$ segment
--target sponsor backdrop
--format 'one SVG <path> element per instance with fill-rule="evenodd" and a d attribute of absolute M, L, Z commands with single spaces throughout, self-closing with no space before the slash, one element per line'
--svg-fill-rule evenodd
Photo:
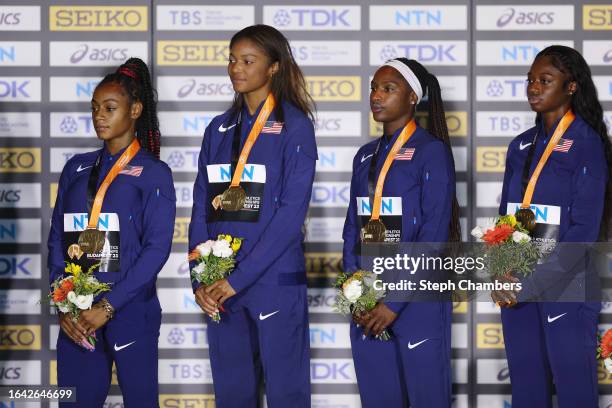
<path fill-rule="evenodd" d="M 608 121 L 612 121 L 612 40 L 612 5 L 548 0 L 507 2 L 455 0 L 404 2 L 388 0 L 384 6 L 355 1 L 318 2 L 276 1 L 246 5 L 234 0 L 204 5 L 192 0 L 178 1 L 72 1 L 50 2 L 28 0 L 7 2 L 0 6 L 0 249 L 0 385 L 48 385 L 56 383 L 55 344 L 59 328 L 52 312 L 38 301 L 47 293 L 46 239 L 60 171 L 71 155 L 98 148 L 89 112 L 89 100 L 100 77 L 131 56 L 141 57 L 151 65 L 159 95 L 159 108 L 163 137 L 162 159 L 173 169 L 178 203 L 172 253 L 158 279 L 159 295 L 165 313 L 160 336 L 160 402 L 162 407 L 213 407 L 214 401 L 205 325 L 190 289 L 185 255 L 192 194 L 202 133 L 213 117 L 226 109 L 234 93 L 225 71 L 230 36 L 242 27 L 261 22 L 276 26 L 290 38 L 296 59 L 303 69 L 318 109 L 316 128 L 320 156 L 307 225 L 307 260 L 311 325 L 313 407 L 359 407 L 359 401 L 346 320 L 332 313 L 333 291 L 327 287 L 341 267 L 341 231 L 349 197 L 350 163 L 358 146 L 381 134 L 381 128 L 371 120 L 367 101 L 369 82 L 375 68 L 389 58 L 403 56 L 420 60 L 441 79 L 457 172 L 457 192 L 462 211 L 463 236 L 482 217 L 494 216 L 498 205 L 506 147 L 513 136 L 532 126 L 533 118 L 525 99 L 525 74 L 535 54 L 550 43 L 563 43 L 581 50 L 591 66 Z M 454 407 L 510 407 L 510 388 L 498 310 L 491 303 L 455 304 L 453 329 Z M 122 407 L 121 394 L 114 378 L 106 407 Z M 612 376 L 600 369 L 601 394 L 612 393 Z M 17 404 L 0 399 L 0 407 L 39 407 L 48 403 Z M 605 304 L 602 323 L 611 323 L 612 305 Z M 602 404 L 610 404 L 612 397 L 603 395 Z"/>

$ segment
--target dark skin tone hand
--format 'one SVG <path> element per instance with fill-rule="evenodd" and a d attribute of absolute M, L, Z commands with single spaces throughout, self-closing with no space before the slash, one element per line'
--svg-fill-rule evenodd
<path fill-rule="evenodd" d="M 91 309 L 82 311 L 79 317 L 78 323 L 85 329 L 88 335 L 92 335 L 96 330 L 105 325 L 108 321 L 107 313 L 102 307 L 95 303 Z"/>
<path fill-rule="evenodd" d="M 61 313 L 60 311 L 59 316 L 60 326 L 64 333 L 73 341 L 77 343 L 82 342 L 85 338 L 87 331 L 80 323 L 74 322 L 70 313 Z"/>
<path fill-rule="evenodd" d="M 353 315 L 353 320 L 360 326 L 364 328 L 364 333 L 367 337 L 371 334 L 378 336 L 394 322 L 398 315 L 390 309 L 383 303 L 378 303 L 372 310 L 360 315 Z"/>
<path fill-rule="evenodd" d="M 218 308 L 217 303 L 206 291 L 207 287 L 203 285 L 196 289 L 195 296 L 196 302 L 201 308 L 205 313 L 211 316 L 218 312 Z"/>
<path fill-rule="evenodd" d="M 491 296 L 493 300 L 498 306 L 510 308 L 517 304 L 517 296 L 518 292 L 511 290 L 495 290 L 491 292 Z M 505 276 L 500 276 L 496 278 L 496 281 L 503 283 L 515 283 L 519 282 L 519 279 L 510 275 Z"/>

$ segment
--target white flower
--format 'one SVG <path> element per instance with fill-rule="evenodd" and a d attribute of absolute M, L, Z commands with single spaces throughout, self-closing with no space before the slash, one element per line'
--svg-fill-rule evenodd
<path fill-rule="evenodd" d="M 481 227 L 480 226 L 476 226 L 471 232 L 471 235 L 477 239 L 481 239 L 484 234 L 484 233 Z"/>
<path fill-rule="evenodd" d="M 343 292 L 348 301 L 352 303 L 356 302 L 362 294 L 362 282 L 358 280 L 354 279 L 347 285 L 343 288 Z"/>
<path fill-rule="evenodd" d="M 229 257 L 233 254 L 233 250 L 232 250 L 229 242 L 225 240 L 219 240 L 213 243 L 212 251 L 213 255 L 218 257 L 225 258 Z"/>
<path fill-rule="evenodd" d="M 70 291 L 67 296 L 68 301 L 76 305 L 79 309 L 84 310 L 89 309 L 93 302 L 93 294 L 87 295 L 76 295 L 74 291 Z"/>
<path fill-rule="evenodd" d="M 517 243 L 530 242 L 531 240 L 530 236 L 529 235 L 519 231 L 515 231 L 512 235 L 512 237 L 513 241 Z"/>
<path fill-rule="evenodd" d="M 211 253 L 215 241 L 211 240 L 207 240 L 206 242 L 197 246 L 196 249 L 200 254 L 201 256 L 206 257 Z"/>
<path fill-rule="evenodd" d="M 203 273 L 205 270 L 205 263 L 203 262 L 201 263 L 200 263 L 193 268 L 193 272 L 194 272 L 199 275 Z"/>
<path fill-rule="evenodd" d="M 606 368 L 609 373 L 612 373 L 612 358 L 610 357 L 609 357 L 605 359 L 604 362 Z"/>
<path fill-rule="evenodd" d="M 70 310 L 70 309 L 67 305 L 62 302 L 63 303 L 56 303 L 57 306 L 60 312 L 64 313 L 68 313 Z"/>

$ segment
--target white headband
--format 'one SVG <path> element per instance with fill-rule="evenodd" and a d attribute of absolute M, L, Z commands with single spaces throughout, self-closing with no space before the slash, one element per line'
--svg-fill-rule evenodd
<path fill-rule="evenodd" d="M 417 97 L 417 104 L 420 102 L 423 96 L 423 92 L 422 88 L 418 79 L 411 69 L 405 64 L 400 61 L 396 60 L 389 60 L 382 66 L 389 66 L 396 69 L 406 80 L 412 89 L 415 93 Z"/>

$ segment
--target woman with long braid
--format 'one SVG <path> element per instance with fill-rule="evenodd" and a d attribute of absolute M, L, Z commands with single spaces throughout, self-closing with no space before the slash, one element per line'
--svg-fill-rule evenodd
<path fill-rule="evenodd" d="M 102 282 L 112 283 L 111 290 L 80 314 L 78 321 L 73 321 L 69 314 L 59 314 L 61 330 L 57 342 L 58 386 L 76 388 L 76 403 L 60 403 L 61 407 L 102 408 L 110 386 L 112 364 L 115 363 L 125 407 L 158 407 L 158 339 L 161 320 L 161 309 L 156 294 L 156 278 L 171 250 L 175 212 L 175 192 L 170 168 L 159 160 L 160 135 L 156 109 L 156 98 L 146 63 L 136 58 L 131 58 L 113 73 L 106 76 L 95 89 L 91 103 L 93 124 L 97 135 L 104 143 L 103 149 L 73 156 L 66 164 L 61 174 L 48 242 L 50 278 L 51 282 L 64 273 L 65 262 L 77 263 L 84 271 L 96 264 L 95 277 Z M 79 248 L 85 228 L 103 238 L 102 250 Z M 98 340 L 92 353 L 80 346 L 86 337 L 95 333 Z"/>
<path fill-rule="evenodd" d="M 371 82 L 370 105 L 375 120 L 383 123 L 383 136 L 360 148 L 354 160 L 350 200 L 343 233 L 344 245 L 343 264 L 345 272 L 350 273 L 365 267 L 358 253 L 362 243 L 381 242 L 433 243 L 460 240 L 460 229 L 458 219 L 459 209 L 455 196 L 455 171 L 438 80 L 416 61 L 400 58 L 387 62 L 377 70 Z M 365 408 L 391 407 L 442 408 L 451 405 L 450 338 L 452 305 L 450 301 L 429 301 L 399 302 L 386 301 L 378 303 L 371 312 L 355 317 L 350 330 L 353 356 L 362 403 Z M 414 120 L 416 106 L 426 94 L 429 106 L 428 130 L 421 128 Z M 392 340 L 382 341 L 375 338 L 386 329 L 392 330 Z M 392 202 L 385 208 L 380 205 L 381 201 Z"/>

